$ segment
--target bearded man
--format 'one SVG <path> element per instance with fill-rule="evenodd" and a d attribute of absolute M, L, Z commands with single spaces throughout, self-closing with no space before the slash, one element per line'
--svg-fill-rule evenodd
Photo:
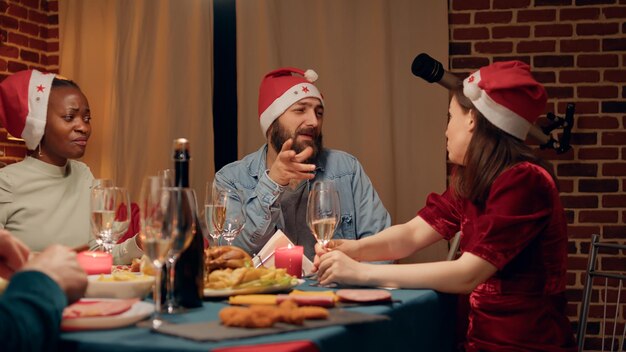
<path fill-rule="evenodd" d="M 332 238 L 358 239 L 375 234 L 389 226 L 391 222 L 390 217 L 358 160 L 348 153 L 324 148 L 322 141 L 322 125 L 324 117 L 324 102 L 321 94 L 313 83 L 317 78 L 317 74 L 311 70 L 304 71 L 296 68 L 281 68 L 267 74 L 261 83 L 259 93 L 259 117 L 262 130 L 268 142 L 258 150 L 240 160 L 227 165 L 216 173 L 215 182 L 217 186 L 239 190 L 243 193 L 246 222 L 243 232 L 232 242 L 252 255 L 257 254 L 277 230 L 281 229 L 294 244 L 303 246 L 306 257 L 313 259 L 316 240 L 306 222 L 307 201 L 310 189 L 314 181 L 333 180 L 340 199 L 340 221 Z"/>

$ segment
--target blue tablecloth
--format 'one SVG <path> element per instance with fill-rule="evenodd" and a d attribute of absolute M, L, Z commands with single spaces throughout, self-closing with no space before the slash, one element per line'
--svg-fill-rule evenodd
<path fill-rule="evenodd" d="M 70 332 L 61 334 L 60 351 L 118 352 L 161 351 L 209 351 L 219 347 L 260 344 L 283 341 L 306 340 L 312 341 L 322 351 L 451 351 L 453 347 L 456 297 L 451 295 L 441 294 L 431 290 L 414 290 L 399 289 L 391 291 L 394 304 L 359 306 L 345 308 L 365 313 L 389 315 L 390 320 L 356 325 L 336 326 L 251 338 L 218 342 L 198 342 L 151 332 L 145 328 L 131 327 L 100 331 Z M 177 323 L 187 323 L 217 320 L 219 310 L 226 306 L 225 302 L 211 302 L 205 302 L 203 307 L 179 315 L 167 316 L 168 320 Z M 306 283 L 297 289 L 308 290 L 320 289 L 309 287 Z"/>

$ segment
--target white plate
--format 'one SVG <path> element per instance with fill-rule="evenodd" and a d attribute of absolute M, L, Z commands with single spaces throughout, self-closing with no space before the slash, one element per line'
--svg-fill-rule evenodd
<path fill-rule="evenodd" d="M 61 323 L 61 329 L 64 331 L 91 330 L 119 328 L 133 324 L 149 316 L 154 310 L 154 305 L 150 303 L 139 301 L 134 304 L 128 311 L 117 315 L 97 317 L 74 318 L 70 319 L 63 319 Z"/>
<path fill-rule="evenodd" d="M 133 273 L 133 275 L 141 276 L 141 279 L 128 281 L 97 281 L 101 276 L 109 279 L 112 275 L 88 275 L 88 286 L 84 297 L 91 298 L 117 298 L 121 299 L 126 298 L 144 298 L 150 291 L 154 283 L 155 278 L 151 276 L 147 276 L 139 273 Z"/>
<path fill-rule="evenodd" d="M 283 285 L 276 285 L 261 287 L 251 287 L 239 289 L 223 289 L 219 290 L 206 288 L 204 290 L 204 297 L 228 297 L 234 295 L 251 294 L 274 293 L 288 291 L 296 286 L 301 283 L 299 279 L 292 279 L 289 284 Z"/>

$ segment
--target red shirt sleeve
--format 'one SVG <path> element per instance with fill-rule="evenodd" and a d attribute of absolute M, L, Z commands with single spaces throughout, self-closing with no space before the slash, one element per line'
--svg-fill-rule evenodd
<path fill-rule="evenodd" d="M 449 240 L 459 231 L 463 213 L 462 208 L 461 201 L 454 197 L 451 190 L 447 190 L 442 194 L 431 193 L 427 199 L 426 206 L 419 211 L 417 215 L 421 217 L 440 234 L 447 240 Z"/>

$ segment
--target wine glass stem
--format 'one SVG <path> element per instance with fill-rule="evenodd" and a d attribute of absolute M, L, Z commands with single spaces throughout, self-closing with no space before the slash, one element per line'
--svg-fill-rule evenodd
<path fill-rule="evenodd" d="M 163 324 L 160 317 L 161 307 L 161 280 L 162 270 L 163 264 L 155 267 L 155 283 L 154 292 L 153 296 L 155 304 L 155 310 L 153 316 L 152 323 L 152 328 L 157 329 Z"/>
<path fill-rule="evenodd" d="M 167 288 L 166 304 L 166 308 L 168 313 L 174 313 L 176 306 L 174 295 L 175 271 L 176 257 L 170 257 L 167 262 L 169 273 L 168 278 L 169 282 Z"/>

